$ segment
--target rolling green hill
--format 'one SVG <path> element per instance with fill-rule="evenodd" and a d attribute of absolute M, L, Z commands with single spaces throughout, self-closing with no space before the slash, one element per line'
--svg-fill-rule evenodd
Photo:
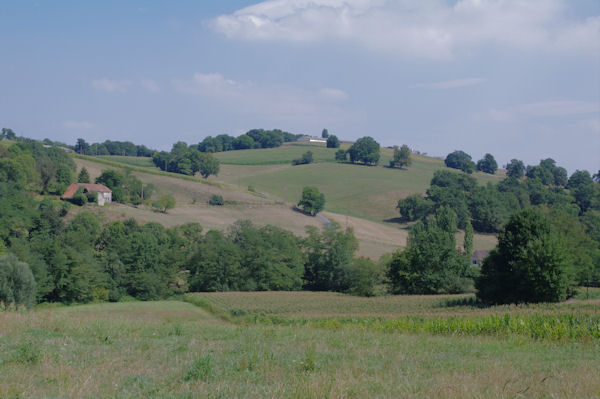
<path fill-rule="evenodd" d="M 392 169 L 382 166 L 368 166 L 334 162 L 337 149 L 326 148 L 324 144 L 287 143 L 277 148 L 230 151 L 213 154 L 221 161 L 221 171 L 217 177 L 212 177 L 208 180 L 236 186 L 243 190 L 252 187 L 257 191 L 284 202 L 294 203 L 298 201 L 304 186 L 315 186 L 326 195 L 325 211 L 362 218 L 379 223 L 392 220 L 398 217 L 396 206 L 398 200 L 410 194 L 425 192 L 435 171 L 443 169 L 459 172 L 444 166 L 443 160 L 421 155 L 412 155 L 413 163 L 406 169 Z M 149 158 L 105 156 L 100 158 L 132 166 L 154 168 Z M 482 184 L 499 181 L 505 176 L 501 173 L 493 175 L 477 172 L 472 175 Z M 292 166 L 292 161 L 300 157 L 308 150 L 313 152 L 314 164 Z M 380 165 L 387 165 L 393 154 L 393 149 L 382 148 Z M 348 148 L 349 144 L 343 143 L 342 148 Z"/>

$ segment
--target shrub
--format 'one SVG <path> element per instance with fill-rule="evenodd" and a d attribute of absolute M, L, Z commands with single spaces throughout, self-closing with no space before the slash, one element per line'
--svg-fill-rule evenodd
<path fill-rule="evenodd" d="M 70 201 L 74 204 L 79 206 L 83 206 L 84 205 L 88 202 L 88 198 L 87 197 L 83 192 L 83 188 L 79 188 L 78 190 L 73 196 Z"/>
<path fill-rule="evenodd" d="M 347 161 L 347 153 L 345 150 L 341 149 L 340 148 L 337 152 L 336 150 L 335 157 L 336 161 L 343 162 Z"/>
<path fill-rule="evenodd" d="M 221 206 L 225 204 L 223 197 L 220 195 L 214 194 L 210 196 L 209 203 L 211 205 L 217 206 Z"/>
<path fill-rule="evenodd" d="M 324 207 L 325 202 L 325 198 L 324 194 L 319 192 L 317 188 L 308 186 L 303 188 L 302 197 L 298 204 L 304 211 L 313 215 L 321 211 Z"/>
<path fill-rule="evenodd" d="M 0 302 L 2 302 L 7 306 L 12 303 L 19 305 L 31 306 L 35 302 L 36 286 L 34 277 L 28 264 L 24 262 L 19 261 L 14 254 L 9 253 L 0 259 Z"/>

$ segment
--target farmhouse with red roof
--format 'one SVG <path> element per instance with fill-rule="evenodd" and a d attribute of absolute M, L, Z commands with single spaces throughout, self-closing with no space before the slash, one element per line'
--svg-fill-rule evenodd
<path fill-rule="evenodd" d="M 69 185 L 66 190 L 62 197 L 62 198 L 67 199 L 71 199 L 79 189 L 81 186 L 83 189 L 83 193 L 93 192 L 97 193 L 97 201 L 98 205 L 102 206 L 106 203 L 112 203 L 112 191 L 107 187 L 101 184 L 79 183 L 74 183 Z"/>

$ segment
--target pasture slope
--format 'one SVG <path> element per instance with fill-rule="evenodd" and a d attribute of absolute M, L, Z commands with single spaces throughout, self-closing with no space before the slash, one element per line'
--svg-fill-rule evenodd
<path fill-rule="evenodd" d="M 412 193 L 425 191 L 435 171 L 444 168 L 442 160 L 415 154 L 413 165 L 406 170 L 335 163 L 335 149 L 329 149 L 322 145 L 289 143 L 279 148 L 223 152 L 215 154 L 222 162 L 219 175 L 206 180 L 162 172 L 153 166 L 148 158 L 112 156 L 74 158 L 79 168 L 85 166 L 93 179 L 106 168 L 129 168 L 133 174 L 145 183 L 152 183 L 157 189 L 157 195 L 168 194 L 175 196 L 178 205 L 167 214 L 158 213 L 144 207 L 134 207 L 116 204 L 102 208 L 89 207 L 92 211 L 102 215 L 106 221 L 133 217 L 141 222 L 157 222 L 170 226 L 192 221 L 201 223 L 205 229 L 223 229 L 240 219 L 248 219 L 260 225 L 271 224 L 287 229 L 298 235 L 304 234 L 306 225 L 322 227 L 322 223 L 316 219 L 294 211 L 292 206 L 299 200 L 303 186 L 313 185 L 326 194 L 326 208 L 323 214 L 343 227 L 353 227 L 360 244 L 359 255 L 377 259 L 383 254 L 404 246 L 408 235 L 407 225 L 398 223 L 396 205 L 398 199 Z M 496 243 L 496 236 L 475 234 L 474 249 L 491 249 Z M 291 161 L 309 150 L 313 152 L 316 164 L 292 166 Z M 208 206 L 208 200 L 212 194 L 222 195 L 228 204 L 222 207 Z M 482 183 L 497 181 L 502 177 L 476 173 L 475 177 Z M 382 152 L 382 162 L 387 162 L 392 157 L 392 150 L 384 148 Z M 458 242 L 462 242 L 461 233 L 458 233 Z"/>
<path fill-rule="evenodd" d="M 262 293 L 190 294 L 178 301 L 108 303 L 65 307 L 39 306 L 31 312 L 0 312 L 0 397 L 137 398 L 373 398 L 518 398 L 597 398 L 600 387 L 597 371 L 600 367 L 599 300 L 576 300 L 566 304 L 474 309 L 459 304 L 469 302 L 465 296 L 424 297 L 404 296 L 361 298 L 331 293 Z M 466 330 L 469 326 L 496 316 L 502 321 L 488 328 Z M 410 330 L 402 320 L 413 320 L 416 326 L 434 326 Z M 549 323 L 552 319 L 568 321 L 560 325 Z M 514 333 L 505 333 L 512 326 L 522 329 Z"/>

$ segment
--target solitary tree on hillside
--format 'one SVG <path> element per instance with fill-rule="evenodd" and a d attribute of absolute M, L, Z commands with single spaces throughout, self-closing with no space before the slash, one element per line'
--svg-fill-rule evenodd
<path fill-rule="evenodd" d="M 88 172 L 86 168 L 84 167 L 83 167 L 80 172 L 78 176 L 77 182 L 82 183 L 90 183 L 90 177 Z"/>
<path fill-rule="evenodd" d="M 325 200 L 325 195 L 319 191 L 316 187 L 308 186 L 303 188 L 302 197 L 298 204 L 304 211 L 313 215 L 317 214 L 319 212 L 324 208 Z"/>
<path fill-rule="evenodd" d="M 445 165 L 448 167 L 457 169 L 461 170 L 466 173 L 471 174 L 475 169 L 475 164 L 472 160 L 471 156 L 463 151 L 457 150 L 447 155 L 445 161 Z"/>
<path fill-rule="evenodd" d="M 375 165 L 378 163 L 380 156 L 380 145 L 372 138 L 367 136 L 357 140 L 347 151 L 350 156 L 350 161 L 353 163 L 361 162 L 365 164 L 371 164 Z"/>
<path fill-rule="evenodd" d="M 496 171 L 498 167 L 497 163 L 492 154 L 486 153 L 483 159 L 479 160 L 477 163 L 477 170 L 480 171 L 490 174 L 495 174 Z"/>
<path fill-rule="evenodd" d="M 339 148 L 340 144 L 339 140 L 336 135 L 332 135 L 327 138 L 327 148 Z"/>
<path fill-rule="evenodd" d="M 153 202 L 152 206 L 156 208 L 159 210 L 164 213 L 167 213 L 167 210 L 170 209 L 174 208 L 176 204 L 176 200 L 170 195 L 162 195 L 157 201 Z"/>
<path fill-rule="evenodd" d="M 507 171 L 507 175 L 510 177 L 519 178 L 523 177 L 525 172 L 525 166 L 523 162 L 519 160 L 515 159 L 513 159 L 504 167 Z"/>
<path fill-rule="evenodd" d="M 323 129 L 322 132 L 322 138 L 328 138 L 329 136 L 328 130 L 327 129 Z"/>
<path fill-rule="evenodd" d="M 402 168 L 411 165 L 412 161 L 410 156 L 411 152 L 408 146 L 405 143 L 400 149 L 396 146 L 394 146 L 394 153 L 393 158 L 390 162 L 390 167 L 397 167 Z"/>

